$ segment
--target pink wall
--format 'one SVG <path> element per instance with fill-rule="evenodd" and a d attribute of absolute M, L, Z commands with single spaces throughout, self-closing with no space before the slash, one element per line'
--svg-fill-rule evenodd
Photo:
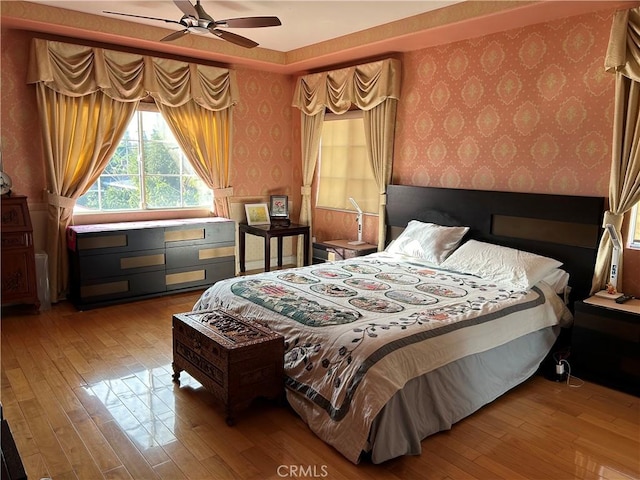
<path fill-rule="evenodd" d="M 611 153 L 610 148 L 613 109 L 614 77 L 602 71 L 611 25 L 612 11 L 570 18 L 441 46 L 414 51 L 403 55 L 403 85 L 398 110 L 393 177 L 393 183 L 459 188 L 597 196 L 607 197 Z M 319 239 L 355 238 L 354 215 L 317 209 L 314 230 Z M 626 250 L 625 254 L 624 285 L 626 290 L 640 296 L 640 251 Z M 365 225 L 364 236 L 369 243 L 376 243 L 377 230 L 373 216 Z"/>
<path fill-rule="evenodd" d="M 37 105 L 34 85 L 26 85 L 27 60 L 29 56 L 29 43 L 32 35 L 25 31 L 7 30 L 3 28 L 1 32 L 2 39 L 1 46 L 1 98 L 2 104 L 0 120 L 4 169 L 13 179 L 13 192 L 29 196 L 29 203 L 40 202 L 42 191 L 45 187 L 45 181 L 39 121 L 37 113 Z"/>

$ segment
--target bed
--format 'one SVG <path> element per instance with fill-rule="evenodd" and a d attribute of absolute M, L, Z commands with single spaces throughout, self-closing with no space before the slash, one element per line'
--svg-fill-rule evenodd
<path fill-rule="evenodd" d="M 421 440 L 454 424 L 533 375 L 554 345 L 560 328 L 571 323 L 571 300 L 587 296 L 599 237 L 604 198 L 447 189 L 391 185 L 388 190 L 387 205 L 388 237 L 392 242 L 387 251 L 341 261 L 224 280 L 207 289 L 194 306 L 194 310 L 225 309 L 260 323 L 285 336 L 285 378 L 289 404 L 317 435 L 355 463 L 366 457 L 375 463 L 421 451 Z"/>

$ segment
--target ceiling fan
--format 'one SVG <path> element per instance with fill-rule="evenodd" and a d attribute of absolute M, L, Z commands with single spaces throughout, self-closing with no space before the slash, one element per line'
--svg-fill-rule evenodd
<path fill-rule="evenodd" d="M 246 48 L 255 48 L 259 44 L 250 39 L 225 30 L 220 28 L 254 28 L 276 26 L 281 26 L 281 21 L 276 16 L 261 16 L 236 18 L 221 20 L 215 20 L 205 12 L 200 4 L 200 0 L 196 0 L 195 6 L 188 0 L 172 0 L 175 4 L 184 14 L 179 21 L 153 17 L 109 11 L 102 11 L 105 13 L 161 21 L 178 24 L 185 28 L 168 35 L 160 40 L 166 42 L 175 40 L 189 33 L 212 34 L 222 39 Z"/>

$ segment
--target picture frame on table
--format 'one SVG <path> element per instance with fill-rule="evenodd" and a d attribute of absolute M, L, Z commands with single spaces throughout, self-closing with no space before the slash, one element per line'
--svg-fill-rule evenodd
<path fill-rule="evenodd" d="M 278 219 L 289 219 L 289 214 L 288 195 L 270 195 L 270 217 Z"/>
<path fill-rule="evenodd" d="M 245 204 L 245 209 L 246 217 L 248 225 L 267 225 L 271 224 L 268 206 L 266 203 L 258 203 L 256 204 Z"/>

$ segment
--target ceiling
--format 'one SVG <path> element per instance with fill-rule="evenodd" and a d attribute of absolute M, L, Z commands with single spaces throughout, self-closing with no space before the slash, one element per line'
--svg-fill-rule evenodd
<path fill-rule="evenodd" d="M 329 40 L 450 5 L 463 0 L 401 1 L 355 1 L 333 0 L 325 1 L 301 0 L 231 1 L 201 0 L 201 5 L 210 16 L 217 20 L 239 17 L 256 16 L 277 16 L 282 22 L 282 26 L 253 29 L 227 29 L 235 33 L 246 36 L 259 43 L 262 48 L 285 52 Z M 36 3 L 118 19 L 130 22 L 157 26 L 173 30 L 182 30 L 182 26 L 151 20 L 111 15 L 102 12 L 111 11 L 163 18 L 177 21 L 183 16 L 182 12 L 171 0 L 151 1 L 120 0 L 112 1 L 30 0 Z"/>
<path fill-rule="evenodd" d="M 2 27 L 40 32 L 45 38 L 65 37 L 121 46 L 127 49 L 157 52 L 226 65 L 242 65 L 261 70 L 289 74 L 299 74 L 334 66 L 445 44 L 552 20 L 604 10 L 628 8 L 640 5 L 640 1 L 616 0 L 381 0 L 288 0 L 239 0 L 231 1 L 201 0 L 202 6 L 209 15 L 217 19 L 253 16 L 278 16 L 283 24 L 278 27 L 228 30 L 252 39 L 260 44 L 258 48 L 246 49 L 209 35 L 188 34 L 172 42 L 159 42 L 161 38 L 182 27 L 170 23 L 104 14 L 104 10 L 178 20 L 183 16 L 180 10 L 171 0 L 152 1 L 148 0 L 88 0 L 82 1 L 56 0 L 0 1 Z"/>

